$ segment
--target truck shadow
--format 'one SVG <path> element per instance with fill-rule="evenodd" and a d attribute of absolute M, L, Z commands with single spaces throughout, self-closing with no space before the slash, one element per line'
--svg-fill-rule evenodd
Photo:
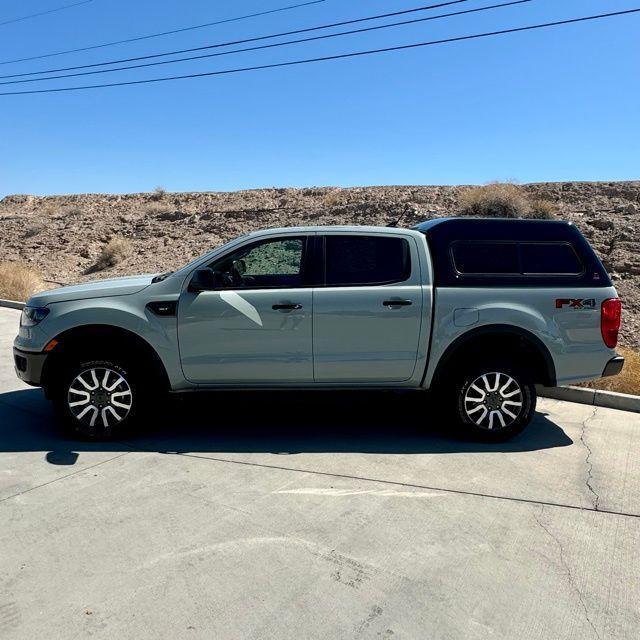
<path fill-rule="evenodd" d="M 73 465 L 82 451 L 150 451 L 180 453 L 273 453 L 282 454 L 348 452 L 392 454 L 524 452 L 568 446 L 573 442 L 558 425 L 539 412 L 525 432 L 505 443 L 491 444 L 470 441 L 458 436 L 450 423 L 437 412 L 437 399 L 415 392 L 276 391 L 270 392 L 220 392 L 183 396 L 168 402 L 154 422 L 116 442 L 91 443 L 71 439 L 62 434 L 41 391 L 34 389 L 0 394 L 0 452 L 44 451 L 50 464 Z"/>

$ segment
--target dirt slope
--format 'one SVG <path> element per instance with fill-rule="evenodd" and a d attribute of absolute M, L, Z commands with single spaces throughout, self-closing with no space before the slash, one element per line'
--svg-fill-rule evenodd
<path fill-rule="evenodd" d="M 467 187 L 431 186 L 397 186 L 392 187 L 281 189 L 268 189 L 223 193 L 187 193 L 108 195 L 97 194 L 41 197 L 21 195 L 7 196 L 0 203 L 0 260 L 20 260 L 37 266 L 47 279 L 59 283 L 69 283 L 91 278 L 134 273 L 156 272 L 174 268 L 240 234 L 263 227 L 316 224 L 386 224 L 402 216 L 401 226 L 409 226 L 431 217 L 456 214 L 460 195 Z M 596 183 L 550 183 L 523 185 L 522 189 L 554 202 L 561 218 L 574 221 L 593 244 L 614 278 L 625 305 L 625 324 L 623 343 L 640 348 L 640 181 Z M 131 239 L 133 251 L 124 261 L 98 274 L 87 275 L 105 243 L 116 234 Z"/>

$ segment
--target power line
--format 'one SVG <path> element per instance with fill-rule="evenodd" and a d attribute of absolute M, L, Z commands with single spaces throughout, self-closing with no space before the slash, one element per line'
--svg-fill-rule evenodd
<path fill-rule="evenodd" d="M 311 0 L 309 1 L 278 8 L 259 12 L 191 26 L 132 38 L 74 49 L 55 52 L 5 61 L 0 61 L 0 65 L 10 64 L 27 61 L 52 57 L 91 50 L 140 41 L 208 27 L 233 22 L 240 21 L 252 18 L 290 10 L 311 5 L 323 3 L 328 0 Z M 83 4 L 94 0 L 85 0 L 76 4 Z M 20 19 L 25 19 L 32 16 L 28 16 Z"/>
<path fill-rule="evenodd" d="M 208 58 L 279 47 L 287 45 L 327 39 L 401 26 L 455 16 L 480 12 L 532 2 L 533 0 L 511 0 L 508 2 L 460 11 L 387 24 L 305 38 L 233 50 L 156 62 L 83 72 L 39 78 L 33 78 L 0 82 L 0 86 L 5 85 L 47 81 L 65 78 L 100 74 L 169 64 Z"/>
<path fill-rule="evenodd" d="M 238 40 L 229 41 L 192 48 L 134 57 L 84 65 L 15 74 L 0 76 L 0 79 L 29 76 L 91 68 L 108 65 L 132 62 L 188 53 L 252 42 L 327 29 L 342 26 L 429 10 L 467 2 L 471 0 L 449 0 L 437 4 L 425 5 L 410 9 L 349 20 L 282 32 Z"/>
<path fill-rule="evenodd" d="M 48 10 L 12 19 L 0 22 L 0 26 L 2 26 L 22 21 L 41 16 L 61 11 L 82 5 L 87 4 L 95 0 L 82 0 L 82 1 L 69 4 Z"/>
<path fill-rule="evenodd" d="M 444 39 L 376 49 L 339 54 L 328 56 L 284 62 L 185 75 L 103 84 L 32 90 L 16 92 L 1 92 L 0 96 L 53 93 L 154 83 L 184 79 L 227 75 L 246 72 L 301 65 L 311 63 L 329 61 L 416 48 L 508 34 L 589 21 L 640 12 L 640 7 L 629 10 L 600 14 L 565 20 L 481 33 Z"/>

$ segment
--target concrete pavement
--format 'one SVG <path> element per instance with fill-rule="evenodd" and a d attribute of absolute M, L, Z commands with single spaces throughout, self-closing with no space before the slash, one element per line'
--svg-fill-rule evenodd
<path fill-rule="evenodd" d="M 0 309 L 0 638 L 132 638 L 301 639 L 385 638 L 626 639 L 640 636 L 640 488 L 640 415 L 543 399 L 533 426 L 508 444 L 485 445 L 457 440 L 416 394 L 276 393 L 217 393 L 173 405 L 161 422 L 122 443 L 90 444 L 66 440 L 56 430 L 40 391 L 27 388 L 14 378 L 9 348 L 19 313 Z"/>

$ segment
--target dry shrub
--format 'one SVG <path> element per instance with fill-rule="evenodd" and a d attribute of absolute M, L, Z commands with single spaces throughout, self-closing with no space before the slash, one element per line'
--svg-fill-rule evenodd
<path fill-rule="evenodd" d="M 66 207 L 60 211 L 61 217 L 70 218 L 76 218 L 83 217 L 84 213 L 83 208 L 76 206 L 69 206 L 71 207 Z"/>
<path fill-rule="evenodd" d="M 530 208 L 528 199 L 522 194 L 517 186 L 509 183 L 493 183 L 465 191 L 460 198 L 460 211 L 462 215 L 487 217 L 502 217 L 515 218 L 528 216 Z"/>
<path fill-rule="evenodd" d="M 640 352 L 627 348 L 622 347 L 616 350 L 625 357 L 625 363 L 622 372 L 617 376 L 608 377 L 599 379 L 589 382 L 584 385 L 593 388 L 635 395 L 640 395 Z"/>
<path fill-rule="evenodd" d="M 99 271 L 116 265 L 126 258 L 132 251 L 132 245 L 131 241 L 119 236 L 115 236 L 109 240 L 102 250 L 94 266 L 93 271 Z"/>
<path fill-rule="evenodd" d="M 166 194 L 166 189 L 161 186 L 159 186 L 155 188 L 151 197 L 152 200 L 157 201 L 162 200 Z"/>
<path fill-rule="evenodd" d="M 551 201 L 540 198 L 535 198 L 530 201 L 531 211 L 529 217 L 539 219 L 553 219 L 557 217 L 556 212 L 557 210 L 555 204 Z"/>
<path fill-rule="evenodd" d="M 46 204 L 47 205 L 43 205 L 39 212 L 40 213 L 44 216 L 53 218 L 57 217 L 58 213 L 58 209 L 52 205 Z"/>
<path fill-rule="evenodd" d="M 43 290 L 45 286 L 40 274 L 28 265 L 15 262 L 0 262 L 0 298 L 21 301 L 25 301 L 36 292 Z"/>
<path fill-rule="evenodd" d="M 46 225 L 43 223 L 37 222 L 30 226 L 25 230 L 23 238 L 26 239 L 36 236 L 46 229 Z"/>
<path fill-rule="evenodd" d="M 143 216 L 161 216 L 174 210 L 169 205 L 165 204 L 149 204 L 142 207 L 141 211 Z"/>
<path fill-rule="evenodd" d="M 510 183 L 500 183 L 496 182 L 480 187 L 468 189 L 462 193 L 460 200 L 460 214 L 466 216 L 516 218 L 554 218 L 554 205 L 546 200 L 531 198 L 527 193 L 522 191 L 517 185 Z"/>
<path fill-rule="evenodd" d="M 331 190 L 325 194 L 323 198 L 324 204 L 328 207 L 334 207 L 338 205 L 343 203 L 344 199 L 343 194 L 341 190 Z"/>

